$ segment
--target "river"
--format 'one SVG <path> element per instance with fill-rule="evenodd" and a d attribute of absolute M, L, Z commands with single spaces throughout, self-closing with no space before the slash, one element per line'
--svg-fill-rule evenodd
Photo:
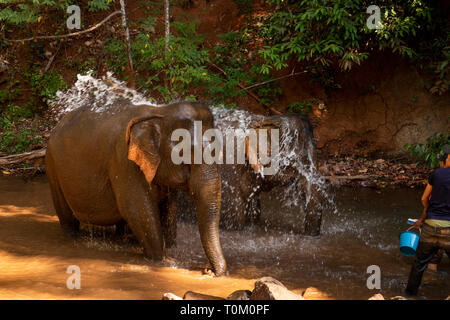
<path fill-rule="evenodd" d="M 324 214 L 322 235 L 318 238 L 308 238 L 285 231 L 288 226 L 298 220 L 294 211 L 284 207 L 274 192 L 262 196 L 262 219 L 266 224 L 249 227 L 242 231 L 221 231 L 221 240 L 229 271 L 227 277 L 213 278 L 201 273 L 207 262 L 201 245 L 197 227 L 194 223 L 183 220 L 178 225 L 177 247 L 168 250 L 168 255 L 178 261 L 174 267 L 147 261 L 142 257 L 142 249 L 134 241 L 114 238 L 112 232 L 84 229 L 79 239 L 69 241 L 63 237 L 52 203 L 46 176 L 42 175 L 27 181 L 18 177 L 0 176 L 0 299 L 161 299 L 163 293 L 168 292 L 181 296 L 188 290 L 219 296 L 226 296 L 235 290 L 244 289 L 252 290 L 255 279 L 264 276 L 275 277 L 296 293 L 302 293 L 306 287 L 317 287 L 317 299 L 366 299 L 379 291 L 388 298 L 402 295 L 413 259 L 401 255 L 398 248 L 398 234 L 407 227 L 406 219 L 420 216 L 420 190 L 399 188 L 379 191 L 371 189 L 342 187 L 333 191 L 337 211 Z M 450 295 L 450 260 L 445 256 L 437 275 L 426 273 L 419 291 L 419 299 L 442 299 Z M 66 288 L 67 267 L 75 264 L 81 269 L 81 290 L 70 290 Z M 372 265 L 379 266 L 381 273 L 381 290 L 367 289 L 367 268 Z"/>

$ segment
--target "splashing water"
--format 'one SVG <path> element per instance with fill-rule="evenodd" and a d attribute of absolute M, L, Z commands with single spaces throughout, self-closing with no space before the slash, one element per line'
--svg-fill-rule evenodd
<path fill-rule="evenodd" d="M 99 113 L 107 111 L 110 106 L 120 99 L 125 99 L 129 100 L 131 104 L 136 106 L 141 105 L 145 105 L 158 106 L 153 98 L 148 98 L 144 95 L 133 89 L 128 88 L 125 84 L 117 79 L 109 72 L 101 79 L 94 78 L 91 70 L 84 75 L 77 74 L 77 80 L 71 88 L 63 92 L 58 90 L 55 97 L 50 103 L 51 113 L 57 122 L 63 115 L 72 111 L 82 106 L 90 105 L 92 111 Z"/>
<path fill-rule="evenodd" d="M 295 170 L 295 176 L 288 185 L 283 186 L 277 194 L 284 208 L 305 208 L 311 200 L 313 193 L 313 188 L 317 193 L 315 195 L 320 197 L 321 201 L 318 205 L 320 210 L 326 209 L 337 212 L 332 193 L 330 192 L 325 180 L 316 167 L 314 161 L 314 145 L 313 138 L 309 136 L 304 126 L 300 127 L 289 125 L 289 119 L 285 117 L 282 121 L 280 133 L 280 152 L 274 156 L 274 160 L 279 163 L 279 169 L 276 175 L 283 175 L 286 169 Z M 214 116 L 216 126 L 221 130 L 224 135 L 233 133 L 237 135 L 235 129 L 241 129 L 241 135 L 247 130 L 252 128 L 258 123 L 268 119 L 262 115 L 258 115 L 242 110 L 233 110 L 217 107 L 211 110 Z M 222 179 L 222 185 L 225 192 L 235 193 L 233 185 L 226 177 Z M 233 207 L 236 203 L 231 197 L 225 205 Z M 251 196 L 259 190 L 260 186 L 256 186 Z M 234 175 L 238 174 L 235 166 L 234 171 Z M 264 173 L 260 176 L 264 179 Z"/>
<path fill-rule="evenodd" d="M 279 164 L 279 170 L 277 174 L 282 174 L 284 168 L 290 168 L 295 170 L 295 177 L 278 195 L 284 208 L 297 208 L 304 209 L 311 200 L 312 190 L 315 189 L 322 200 L 319 209 L 330 209 L 336 211 L 332 194 L 329 190 L 325 181 L 317 169 L 313 160 L 314 146 L 313 138 L 301 138 L 309 137 L 304 128 L 292 127 L 287 125 L 282 128 L 280 139 L 280 151 L 274 158 Z M 126 87 L 125 83 L 118 80 L 109 72 L 100 79 L 93 77 L 91 71 L 84 75 L 77 75 L 77 80 L 71 88 L 63 92 L 58 91 L 55 98 L 50 103 L 50 115 L 57 122 L 63 115 L 83 106 L 89 105 L 91 109 L 95 113 L 108 112 L 108 107 L 119 100 L 124 99 L 130 101 L 130 107 L 142 105 L 149 105 L 157 107 L 164 107 L 164 104 L 157 104 L 155 99 L 149 97 L 133 89 Z M 241 110 L 233 110 L 212 106 L 211 110 L 214 117 L 216 126 L 221 130 L 224 136 L 232 131 L 236 135 L 236 129 L 242 129 L 242 135 L 248 129 L 253 128 L 255 124 L 265 120 L 264 116 Z M 224 192 L 236 193 L 231 184 L 226 179 L 222 181 Z M 235 205 L 231 196 L 225 205 L 232 209 Z M 260 186 L 255 186 L 252 195 L 259 191 Z M 264 179 L 264 167 L 260 174 Z"/>

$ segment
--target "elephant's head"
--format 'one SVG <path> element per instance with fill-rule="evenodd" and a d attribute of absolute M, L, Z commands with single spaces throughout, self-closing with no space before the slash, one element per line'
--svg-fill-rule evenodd
<path fill-rule="evenodd" d="M 306 205 L 305 209 L 307 217 L 304 232 L 311 235 L 316 235 L 320 232 L 321 202 L 321 187 L 323 184 L 322 179 L 316 167 L 316 151 L 312 126 L 309 120 L 306 116 L 295 114 L 290 114 L 286 115 L 266 117 L 262 120 L 257 121 L 253 126 L 258 134 L 258 140 L 260 137 L 259 129 L 267 129 L 269 133 L 272 129 L 278 129 L 279 141 L 274 141 L 269 139 L 269 144 L 279 142 L 279 152 L 275 154 L 271 154 L 270 157 L 276 159 L 278 164 L 278 171 L 274 174 L 266 175 L 262 174 L 260 180 L 261 191 L 270 191 L 274 186 L 289 185 L 291 189 L 288 193 L 297 197 L 301 193 L 304 197 Z M 264 173 L 265 166 L 259 163 L 252 165 L 252 169 L 258 173 Z M 256 154 L 258 150 L 252 150 L 250 147 L 247 151 L 249 160 L 253 158 L 257 158 Z M 273 138 L 275 135 L 267 134 Z"/>
<path fill-rule="evenodd" d="M 267 165 L 264 165 L 259 162 L 251 166 L 255 172 L 264 174 L 264 180 L 273 182 L 277 185 L 289 183 L 296 179 L 306 171 L 310 171 L 314 169 L 316 161 L 315 145 L 313 136 L 312 125 L 307 117 L 295 114 L 287 114 L 289 115 L 273 116 L 264 118 L 264 120 L 256 121 L 252 128 L 257 132 L 258 140 L 267 136 L 268 144 L 267 148 L 270 158 L 275 159 L 277 163 L 277 170 L 273 174 L 265 175 L 264 170 Z M 261 155 L 259 150 L 249 147 L 246 150 L 248 160 L 254 159 Z M 261 137 L 261 129 L 264 129 L 268 133 Z M 278 143 L 278 148 L 270 148 L 274 143 Z M 278 130 L 275 135 L 273 130 Z"/>
<path fill-rule="evenodd" d="M 195 152 L 194 148 L 195 122 L 201 121 L 202 133 L 214 126 L 212 115 L 208 108 L 200 104 L 186 103 L 179 103 L 155 109 L 153 114 L 137 118 L 129 121 L 126 137 L 128 148 L 128 158 L 136 163 L 143 172 L 148 183 L 160 185 L 175 189 L 182 189 L 187 190 L 193 199 L 196 206 L 200 236 L 204 250 L 210 262 L 214 273 L 218 276 L 226 273 L 226 264 L 221 248 L 219 236 L 219 223 L 221 199 L 221 182 L 217 164 L 194 163 Z M 189 133 L 191 139 L 187 145 L 188 149 L 177 149 L 176 153 L 191 153 L 186 159 L 191 159 L 180 163 L 174 160 L 173 156 L 175 147 L 179 146 L 179 142 L 173 141 L 172 135 L 177 129 Z M 205 147 L 201 142 L 199 147 Z"/>

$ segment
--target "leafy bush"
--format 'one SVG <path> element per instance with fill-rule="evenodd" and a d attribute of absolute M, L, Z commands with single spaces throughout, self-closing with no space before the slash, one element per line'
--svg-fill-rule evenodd
<path fill-rule="evenodd" d="M 4 7 L 0 9 L 0 22 L 4 22 L 11 25 L 22 26 L 28 24 L 41 22 L 44 15 L 48 13 L 51 10 L 55 10 L 65 15 L 68 6 L 75 4 L 74 1 L 66 0 L 61 0 L 57 1 L 51 0 L 43 0 L 39 1 L 33 0 L 0 0 L 0 5 L 4 5 Z M 89 11 L 97 11 L 109 9 L 114 0 L 90 0 L 88 3 Z M 66 24 L 64 20 L 62 24 Z"/>
<path fill-rule="evenodd" d="M 113 0 L 90 0 L 89 2 L 88 0 L 89 11 L 93 11 L 94 12 L 98 11 L 105 10 L 109 9 L 110 5 L 115 1 Z"/>
<path fill-rule="evenodd" d="M 2 114 L 2 116 L 7 118 L 8 120 L 12 121 L 16 121 L 20 119 L 21 118 L 31 118 L 33 115 L 31 111 L 29 109 L 25 108 L 21 108 L 17 106 L 10 104 Z"/>
<path fill-rule="evenodd" d="M 363 0 L 304 0 L 300 1 L 266 0 L 268 4 L 272 6 L 273 11 L 263 19 L 260 31 L 266 43 L 260 51 L 265 62 L 261 67 L 260 71 L 267 75 L 272 69 L 279 70 L 287 66 L 289 61 L 294 60 L 325 69 L 332 68 L 341 71 L 347 71 L 360 64 L 375 50 L 387 50 L 415 60 L 429 60 L 440 61 L 445 55 L 445 49 L 448 45 L 450 30 L 445 12 L 438 4 L 427 1 L 421 1 L 387 0 L 380 3 L 381 15 L 381 28 L 377 30 L 369 30 L 366 25 L 368 15 L 365 10 L 374 2 Z M 441 64 L 446 66 L 447 57 Z"/>
<path fill-rule="evenodd" d="M 17 129 L 15 122 L 4 116 L 0 116 L 0 151 L 10 153 L 19 153 L 29 151 L 33 145 L 40 144 L 42 143 L 42 139 L 36 132 L 33 128 L 28 128 L 21 130 Z"/>
<path fill-rule="evenodd" d="M 437 154 L 442 154 L 442 147 L 446 144 L 450 144 L 450 136 L 449 132 L 438 133 L 428 138 L 425 144 L 406 144 L 405 149 L 410 152 L 411 156 L 419 162 L 417 163 L 425 163 L 428 168 L 434 168 L 439 167 L 440 163 L 437 158 Z"/>
<path fill-rule="evenodd" d="M 64 81 L 59 73 L 55 70 L 51 72 L 43 74 L 36 68 L 32 68 L 31 70 L 25 72 L 24 75 L 30 83 L 33 97 L 32 101 L 39 100 L 45 103 L 50 100 L 54 98 L 57 91 L 66 89 L 68 86 Z M 32 109 L 37 109 L 34 107 L 32 107 Z M 36 111 L 38 110 L 31 110 Z"/>
<path fill-rule="evenodd" d="M 149 74 L 146 78 L 140 80 L 140 84 L 146 88 L 151 88 L 158 91 L 165 101 L 169 101 L 182 98 L 190 94 L 191 87 L 200 87 L 205 85 L 211 79 L 206 66 L 208 58 L 208 51 L 202 48 L 203 38 L 195 32 L 197 21 L 183 23 L 174 21 L 171 25 L 177 33 L 170 36 L 170 48 L 165 52 L 165 37 L 154 38 L 149 36 L 149 34 L 139 34 L 135 43 L 132 44 L 132 51 L 135 64 L 137 70 L 143 71 Z"/>
<path fill-rule="evenodd" d="M 312 102 L 306 99 L 304 99 L 304 100 L 300 102 L 296 102 L 292 103 L 288 106 L 288 111 L 292 113 L 296 113 L 307 114 L 311 111 L 312 106 Z"/>
<path fill-rule="evenodd" d="M 248 40 L 244 32 L 232 32 L 220 35 L 221 43 L 216 45 L 210 50 L 204 48 L 204 38 L 196 32 L 197 21 L 190 21 L 184 22 L 176 21 L 171 23 L 174 32 L 170 35 L 170 45 L 169 50 L 165 52 L 165 36 L 155 37 L 152 33 L 156 19 L 147 18 L 143 26 L 145 32 L 138 34 L 135 41 L 131 45 L 132 56 L 135 68 L 138 74 L 137 81 L 138 85 L 144 89 L 157 91 L 164 101 L 168 102 L 179 99 L 196 100 L 200 94 L 214 103 L 224 104 L 227 108 L 234 106 L 232 99 L 245 94 L 246 92 L 237 88 L 240 84 L 248 85 L 272 78 L 266 75 L 260 76 L 253 67 L 246 70 L 251 63 L 248 50 L 245 45 Z M 125 47 L 122 40 L 108 39 L 105 47 L 108 54 L 107 62 L 110 69 L 126 78 L 125 72 L 127 64 Z M 271 85 L 259 88 L 256 93 L 264 103 L 269 103 L 276 98 L 280 91 L 275 82 Z"/>

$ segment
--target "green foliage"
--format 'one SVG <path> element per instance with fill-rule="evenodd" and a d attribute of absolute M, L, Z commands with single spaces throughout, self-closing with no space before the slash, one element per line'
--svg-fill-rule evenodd
<path fill-rule="evenodd" d="M 10 153 L 19 153 L 23 152 L 30 151 L 33 145 L 42 144 L 42 139 L 33 128 L 28 128 L 19 130 L 16 124 L 17 118 L 23 115 L 21 114 L 10 114 L 11 110 L 6 113 L 0 114 L 0 151 Z M 13 112 L 18 112 L 20 108 L 11 106 Z"/>
<path fill-rule="evenodd" d="M 165 52 L 165 36 L 157 37 L 153 35 L 156 19 L 148 18 L 140 24 L 144 27 L 143 33 L 138 34 L 135 41 L 131 45 L 132 56 L 135 68 L 139 75 L 137 81 L 140 87 L 149 90 L 156 90 L 166 103 L 178 99 L 197 100 L 197 96 L 201 94 L 203 98 L 207 97 L 211 102 L 223 104 L 227 107 L 234 107 L 232 99 L 245 94 L 245 91 L 237 89 L 239 84 L 251 84 L 258 80 L 268 80 L 271 76 L 261 76 L 252 70 L 245 70 L 250 64 L 249 53 L 245 46 L 248 39 L 244 32 L 230 32 L 220 36 L 221 43 L 209 50 L 204 47 L 204 38 L 196 32 L 197 21 L 180 22 L 176 21 L 171 23 L 173 31 L 170 37 L 170 45 L 169 50 Z M 110 69 L 126 78 L 127 60 L 123 40 L 107 39 L 105 47 L 108 56 L 106 60 Z M 261 88 L 256 92 L 264 102 L 270 102 L 280 93 L 280 89 L 276 87 L 266 86 Z"/>
<path fill-rule="evenodd" d="M 241 96 L 245 93 L 244 92 L 236 89 L 240 83 L 250 83 L 255 76 L 254 74 L 245 71 L 243 68 L 249 64 L 248 51 L 244 48 L 247 41 L 246 33 L 230 32 L 219 36 L 221 43 L 217 44 L 212 48 L 211 57 L 211 61 L 214 66 L 216 72 L 219 72 L 219 74 L 211 78 L 211 83 L 208 89 L 209 95 L 219 102 L 225 102 L 232 103 L 228 100 Z"/>
<path fill-rule="evenodd" d="M 149 36 L 149 34 L 138 34 L 136 42 L 132 44 L 132 53 L 134 58 L 136 69 L 148 72 L 149 76 L 140 81 L 145 88 L 151 88 L 158 91 L 165 101 L 183 98 L 190 93 L 190 88 L 203 86 L 209 81 L 211 76 L 206 68 L 206 63 L 208 59 L 208 51 L 202 48 L 203 38 L 195 33 L 195 29 L 198 21 L 194 21 L 185 23 L 179 22 L 173 22 L 172 25 L 176 33 L 171 35 L 169 49 L 165 52 L 165 37 L 155 38 Z"/>
<path fill-rule="evenodd" d="M 305 115 L 309 113 L 311 110 L 313 104 L 312 103 L 312 102 L 306 99 L 302 100 L 304 101 L 299 102 L 295 102 L 291 103 L 288 107 L 288 111 L 291 113 L 300 113 Z"/>
<path fill-rule="evenodd" d="M 438 133 L 428 138 L 425 144 L 406 144 L 405 148 L 411 155 L 415 159 L 420 163 L 424 163 L 429 168 L 434 168 L 439 167 L 439 161 L 437 158 L 437 154 L 442 154 L 442 147 L 446 144 L 450 144 L 450 136 L 449 132 L 441 132 L 443 133 Z"/>
<path fill-rule="evenodd" d="M 21 118 L 30 118 L 34 115 L 32 113 L 29 109 L 23 108 L 21 108 L 12 104 L 9 104 L 6 109 L 1 116 L 5 117 L 13 122 L 18 120 Z"/>
<path fill-rule="evenodd" d="M 251 12 L 252 12 L 253 8 L 252 3 L 253 5 L 253 0 L 233 0 L 234 4 L 235 2 L 238 8 L 238 13 L 243 14 L 247 14 Z"/>
<path fill-rule="evenodd" d="M 49 100 L 53 99 L 57 91 L 67 89 L 67 85 L 62 78 L 60 74 L 56 71 L 49 72 L 42 75 L 35 67 L 30 70 L 25 72 L 24 75 L 30 83 L 33 96 L 41 101 L 45 103 Z"/>
<path fill-rule="evenodd" d="M 61 0 L 57 1 L 51 0 L 0 0 L 0 5 L 4 5 L 2 9 L 0 9 L 0 22 L 4 22 L 8 24 L 21 25 L 39 22 L 42 18 L 42 12 L 54 9 L 65 11 L 69 5 L 73 4 L 72 1 L 66 0 Z"/>
<path fill-rule="evenodd" d="M 300 1 L 268 0 L 266 2 L 273 6 L 273 11 L 263 19 L 260 31 L 265 41 L 265 45 L 260 51 L 265 63 L 260 67 L 260 72 L 267 74 L 273 69 L 278 70 L 288 66 L 288 62 L 292 59 L 314 66 L 321 66 L 323 70 L 331 68 L 341 71 L 351 70 L 355 65 L 360 65 L 374 50 L 387 50 L 415 60 L 443 57 L 448 43 L 449 28 L 445 15 L 445 11 L 440 9 L 437 4 L 422 1 L 386 0 L 379 4 L 381 11 L 381 28 L 377 30 L 369 30 L 366 25 L 368 15 L 365 9 L 374 2 L 363 0 L 304 0 Z M 442 61 L 442 66 L 447 66 L 448 57 Z M 432 33 L 434 38 L 429 39 Z"/>
<path fill-rule="evenodd" d="M 105 10 L 109 9 L 110 5 L 115 1 L 113 0 L 90 0 L 89 2 L 88 0 L 89 11 L 93 11 L 94 12 L 98 11 Z"/>

